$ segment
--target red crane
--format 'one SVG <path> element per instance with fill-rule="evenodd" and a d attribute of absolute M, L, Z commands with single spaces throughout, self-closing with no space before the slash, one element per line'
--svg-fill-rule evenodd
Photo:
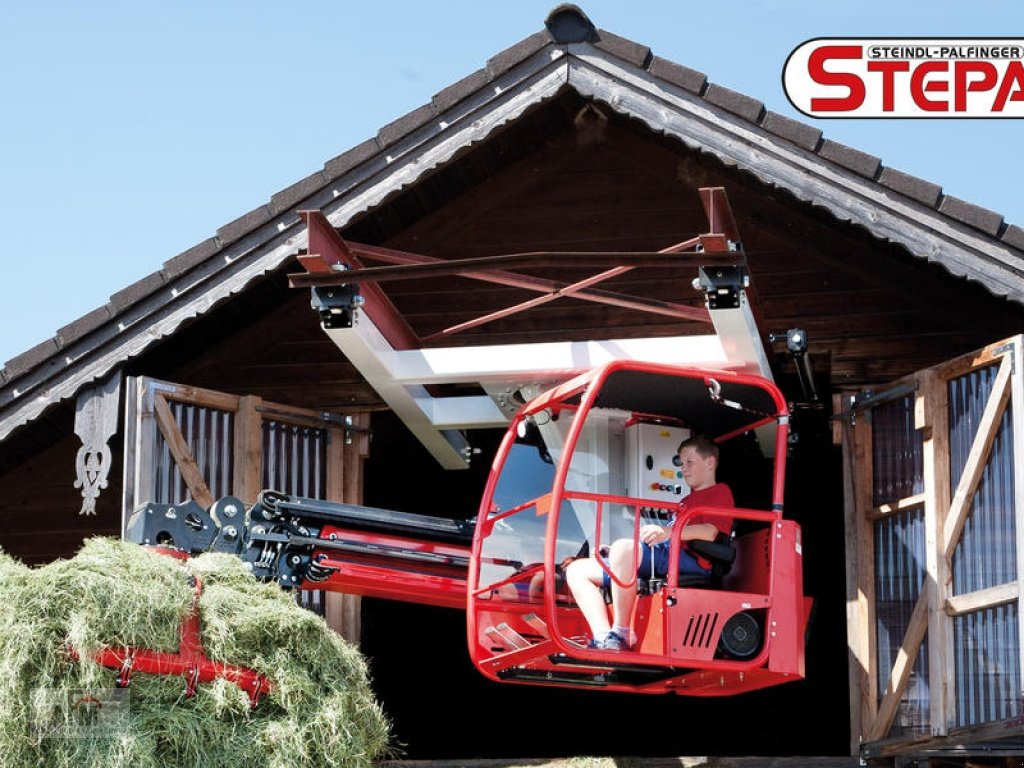
<path fill-rule="evenodd" d="M 129 522 L 128 537 L 148 546 L 171 546 L 188 553 L 227 551 L 244 558 L 256 576 L 292 589 L 320 589 L 465 609 L 469 654 L 478 670 L 490 679 L 514 683 L 684 695 L 730 695 L 803 678 L 804 638 L 811 601 L 803 595 L 800 525 L 784 516 L 784 489 L 789 417 L 787 403 L 773 381 L 745 295 L 747 281 L 735 224 L 723 189 L 701 190 L 710 232 L 652 254 L 525 254 L 448 262 L 344 242 L 322 215 L 307 214 L 310 253 L 299 257 L 308 274 L 292 276 L 293 285 L 311 287 L 324 328 L 443 465 L 464 466 L 464 435 L 427 422 L 418 401 L 428 395 L 392 379 L 380 352 L 415 349 L 420 341 L 396 313 L 376 282 L 439 272 L 526 286 L 545 296 L 472 321 L 471 326 L 565 295 L 712 322 L 731 365 L 675 365 L 622 358 L 598 365 L 542 392 L 531 384 L 516 391 L 524 403 L 513 416 L 493 463 L 476 520 L 459 520 L 288 496 L 268 489 L 249 510 L 238 499 L 224 498 L 205 510 L 196 503 L 142 506 Z M 598 558 L 610 580 L 639 594 L 629 623 L 636 642 L 629 651 L 590 647 L 587 624 L 564 580 L 565 567 L 575 559 L 601 554 L 617 539 L 638 539 L 640 528 L 649 522 L 672 528 L 667 577 L 620 579 Z M 673 461 L 682 440 L 696 433 L 710 438 L 724 451 L 748 454 L 752 440 L 767 481 L 745 478 L 739 495 L 759 502 L 713 512 L 731 521 L 731 534 L 713 542 L 687 542 L 712 565 L 710 574 L 684 577 L 678 573 L 681 528 L 708 508 L 679 509 L 688 488 Z M 707 309 L 653 302 L 594 289 L 596 283 L 634 267 L 678 264 L 680 259 L 697 260 Z M 612 268 L 571 286 L 552 286 L 507 270 L 565 262 Z M 384 259 L 392 266 L 364 268 L 358 258 Z"/>

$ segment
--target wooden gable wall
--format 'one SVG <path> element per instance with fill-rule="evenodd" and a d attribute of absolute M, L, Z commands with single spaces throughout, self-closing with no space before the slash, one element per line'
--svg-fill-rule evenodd
<path fill-rule="evenodd" d="M 377 208 L 351 222 L 341 234 L 350 239 L 449 259 L 539 250 L 655 250 L 702 232 L 707 225 L 696 191 L 701 186 L 725 186 L 736 217 L 751 273 L 754 310 L 766 335 L 802 326 L 809 333 L 811 358 L 823 392 L 872 387 L 1024 329 L 1024 307 L 989 294 L 979 284 L 951 276 L 946 271 L 790 195 L 686 147 L 566 90 L 408 189 L 397 191 Z M 287 289 L 288 263 L 127 363 L 125 371 L 314 409 L 341 412 L 381 408 L 383 403 L 320 330 L 306 291 Z M 19 499 L 29 487 L 36 504 L 55 511 L 41 516 L 19 515 L 15 505 L 4 503 L 2 524 L 8 531 L 53 531 L 112 532 L 108 523 L 76 518 L 75 496 L 64 485 L 72 483 L 74 439 L 65 440 L 69 406 L 63 404 L 7 442 L 0 470 L 0 493 Z M 433 343 L 441 345 L 543 341 L 609 336 L 649 336 L 708 332 L 705 325 L 567 298 Z M 386 291 L 416 331 L 425 337 L 454 324 L 535 296 L 521 290 L 452 277 L 383 284 Z M 689 267 L 636 269 L 605 284 L 607 289 L 696 306 L 701 302 L 690 284 L 695 272 Z M 775 363 L 787 395 L 799 397 L 788 359 L 776 346 Z M 533 273 L 569 283 L 594 271 L 547 269 Z M 40 473 L 37 456 L 52 455 L 64 443 L 63 452 Z M 69 540 L 46 550 L 52 556 L 73 542 Z M 13 551 L 12 537 L 0 543 Z"/>

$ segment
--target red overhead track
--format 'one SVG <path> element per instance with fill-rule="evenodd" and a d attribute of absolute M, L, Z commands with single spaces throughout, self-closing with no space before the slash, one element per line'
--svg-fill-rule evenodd
<path fill-rule="evenodd" d="M 345 241 L 320 211 L 300 211 L 309 231 L 309 248 L 297 258 L 308 272 L 288 275 L 291 287 L 324 287 L 347 283 L 361 283 L 368 313 L 397 349 L 415 348 L 424 340 L 447 336 L 566 297 L 574 298 L 701 322 L 711 322 L 706 308 L 645 299 L 593 288 L 598 284 L 642 266 L 667 267 L 695 261 L 701 264 L 734 263 L 743 256 L 729 247 L 739 242 L 738 231 L 724 188 L 703 188 L 698 191 L 709 222 L 709 232 L 655 252 L 534 252 L 449 260 Z M 420 340 L 377 284 L 381 281 L 412 279 L 443 275 L 452 275 L 531 290 L 543 295 L 450 327 Z M 563 283 L 520 274 L 510 269 L 554 267 L 598 267 L 608 265 L 609 269 L 574 283 Z M 385 262 L 388 266 L 364 267 L 359 257 Z"/>
<path fill-rule="evenodd" d="M 574 296 L 588 301 L 685 319 L 706 320 L 706 312 L 695 307 L 650 299 L 642 299 L 631 295 L 596 289 L 578 291 Z M 455 276 L 547 294 L 561 291 L 572 284 L 499 269 L 470 269 L 454 271 Z M 358 257 L 399 265 L 451 263 L 444 259 L 354 242 L 346 241 L 350 251 Z M 289 275 L 292 287 L 303 287 L 311 285 L 314 279 L 309 274 Z M 342 278 L 332 278 L 330 284 L 335 284 Z M 476 264 L 479 260 L 474 258 L 471 263 Z M 343 279 L 349 279 L 351 271 Z"/>
<path fill-rule="evenodd" d="M 345 270 L 358 270 L 362 268 L 361 262 L 322 213 L 318 211 L 300 211 L 299 215 L 307 225 L 308 241 L 307 254 L 301 254 L 297 257 L 309 274 L 329 278 L 323 285 L 330 286 L 343 283 L 342 274 Z M 383 291 L 377 284 L 370 283 L 363 287 L 363 295 L 366 299 L 364 310 L 394 349 L 402 350 L 417 349 L 422 346 L 421 340 Z"/>

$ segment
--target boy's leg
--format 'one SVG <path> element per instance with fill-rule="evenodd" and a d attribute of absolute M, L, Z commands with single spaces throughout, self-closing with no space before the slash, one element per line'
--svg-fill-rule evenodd
<path fill-rule="evenodd" d="M 710 571 L 702 567 L 691 553 L 685 550 L 681 550 L 679 558 L 679 574 L 707 575 Z"/>
<path fill-rule="evenodd" d="M 574 561 L 565 568 L 566 583 L 591 630 L 592 637 L 597 638 L 603 637 L 611 628 L 608 618 L 606 604 L 600 588 L 604 574 L 600 565 L 592 556 Z"/>
<path fill-rule="evenodd" d="M 642 557 L 638 552 L 633 539 L 619 539 L 612 543 L 609 554 L 609 566 L 619 581 L 630 586 L 621 587 L 612 580 L 611 589 L 613 608 L 613 622 L 615 627 L 627 627 L 631 625 L 632 614 L 637 595 L 637 587 L 635 580 L 637 574 L 643 570 L 642 564 L 649 556 L 650 549 L 645 545 L 641 545 L 643 552 Z M 632 639 L 628 636 L 623 638 L 628 642 Z"/>

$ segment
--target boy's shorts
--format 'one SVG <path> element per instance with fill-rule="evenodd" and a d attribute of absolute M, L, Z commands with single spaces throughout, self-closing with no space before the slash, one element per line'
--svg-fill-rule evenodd
<path fill-rule="evenodd" d="M 641 558 L 637 572 L 637 576 L 642 579 L 659 578 L 665 578 L 668 572 L 668 567 L 670 543 L 667 541 L 656 544 L 652 547 L 645 543 L 641 542 Z M 679 574 L 687 574 L 706 575 L 710 573 L 710 569 L 702 568 L 694 556 L 685 549 L 681 549 L 679 556 Z M 608 573 L 602 570 L 602 584 L 605 589 L 610 589 L 612 582 Z"/>

